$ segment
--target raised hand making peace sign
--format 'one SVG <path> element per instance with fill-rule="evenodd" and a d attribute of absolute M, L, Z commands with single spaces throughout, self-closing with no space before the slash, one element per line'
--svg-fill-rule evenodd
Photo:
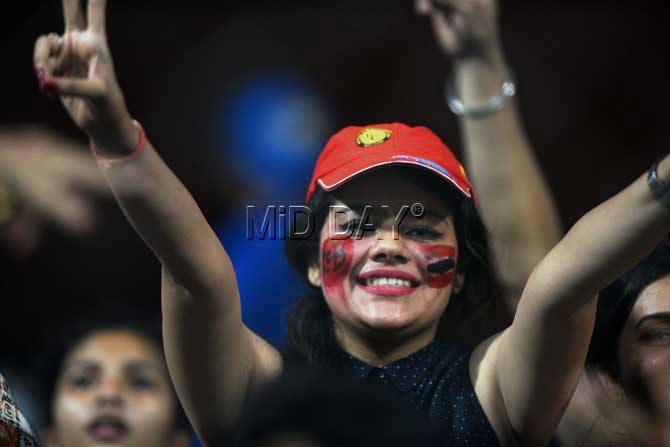
<path fill-rule="evenodd" d="M 85 19 L 80 0 L 63 0 L 63 8 L 65 23 L 65 31 L 63 36 L 53 33 L 39 37 L 36 43 L 34 53 L 34 63 L 41 89 L 46 92 L 58 95 L 75 123 L 100 147 L 112 152 L 124 152 L 126 147 L 132 148 L 137 142 L 137 132 L 127 111 L 123 96 L 115 76 L 111 54 L 107 42 L 105 27 L 105 18 L 106 0 L 89 0 L 87 15 Z"/>

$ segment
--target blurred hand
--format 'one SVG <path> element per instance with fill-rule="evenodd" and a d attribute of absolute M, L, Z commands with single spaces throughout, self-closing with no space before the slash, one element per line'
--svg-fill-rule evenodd
<path fill-rule="evenodd" d="M 94 195 L 111 195 L 110 191 L 104 179 L 87 149 L 46 130 L 38 128 L 27 128 L 19 130 L 0 130 L 0 183 L 8 189 L 12 200 L 16 202 L 17 214 L 3 231 L 2 236 L 18 256 L 23 257 L 30 255 L 39 243 L 45 223 L 75 235 L 82 235 L 91 231 L 96 223 Z"/>
<path fill-rule="evenodd" d="M 646 383 L 644 394 L 648 397 L 648 401 L 643 402 L 639 399 L 627 393 L 607 374 L 601 371 L 591 370 L 586 373 L 589 397 L 605 419 L 610 432 L 621 441 L 626 440 L 630 445 L 649 446 L 670 446 L 670 377 L 653 379 L 664 383 Z"/>
<path fill-rule="evenodd" d="M 128 139 L 130 148 L 136 145 L 137 133 L 128 114 L 122 92 L 116 79 L 111 55 L 107 42 L 105 19 L 106 11 L 106 0 L 88 0 L 86 18 L 80 0 L 63 0 L 63 10 L 65 21 L 65 30 L 62 36 L 52 33 L 41 37 L 36 41 L 34 53 L 34 62 L 41 88 L 49 93 L 58 95 L 73 121 L 98 144 L 108 144 L 111 148 Z"/>
<path fill-rule="evenodd" d="M 500 47 L 498 28 L 498 9 L 496 0 L 415 0 L 415 7 L 418 14 L 430 17 L 436 38 L 442 49 L 450 56 L 457 59 L 461 59 L 485 57 L 491 51 Z"/>

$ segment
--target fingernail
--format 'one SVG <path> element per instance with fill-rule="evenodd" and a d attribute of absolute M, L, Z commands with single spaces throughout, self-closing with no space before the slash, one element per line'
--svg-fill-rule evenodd
<path fill-rule="evenodd" d="M 42 84 L 42 91 L 49 97 L 53 99 L 57 98 L 56 97 L 56 83 L 52 80 L 45 80 Z"/>
<path fill-rule="evenodd" d="M 44 83 L 46 79 L 46 70 L 43 68 L 39 68 L 37 69 L 36 70 L 36 74 L 38 81 L 39 87 L 41 91 L 44 91 Z"/>

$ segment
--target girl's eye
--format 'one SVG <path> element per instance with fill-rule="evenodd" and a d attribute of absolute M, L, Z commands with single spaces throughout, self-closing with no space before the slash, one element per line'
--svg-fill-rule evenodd
<path fill-rule="evenodd" d="M 358 228 L 360 224 L 360 220 L 351 220 L 349 221 L 339 225 L 338 226 L 339 231 L 343 232 L 348 230 L 351 231 L 351 230 L 356 231 Z"/>
<path fill-rule="evenodd" d="M 405 236 L 416 239 L 429 240 L 434 240 L 439 239 L 443 234 L 429 227 L 423 226 L 419 226 L 417 227 L 411 227 L 405 230 L 403 233 Z"/>
<path fill-rule="evenodd" d="M 156 387 L 156 383 L 154 379 L 148 377 L 142 376 L 135 376 L 130 379 L 130 384 L 133 389 L 140 390 L 148 390 L 152 389 Z"/>
<path fill-rule="evenodd" d="M 71 387 L 82 390 L 86 389 L 92 386 L 95 381 L 93 377 L 89 375 L 85 374 L 77 374 L 69 377 L 69 383 Z"/>
<path fill-rule="evenodd" d="M 667 330 L 650 330 L 642 334 L 641 340 L 647 344 L 652 345 L 663 345 L 670 344 L 670 330 L 666 329 Z"/>
<path fill-rule="evenodd" d="M 342 233 L 347 232 L 347 231 L 351 232 L 351 237 L 356 238 L 360 238 L 375 234 L 374 231 L 366 231 L 362 228 L 360 228 L 361 224 L 360 218 L 355 220 L 351 220 L 344 224 L 338 225 L 338 231 Z"/>

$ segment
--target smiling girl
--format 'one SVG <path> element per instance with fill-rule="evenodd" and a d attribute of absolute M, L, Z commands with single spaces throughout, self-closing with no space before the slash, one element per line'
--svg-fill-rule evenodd
<path fill-rule="evenodd" d="M 296 319 L 307 328 L 292 335 L 294 349 L 315 367 L 324 365 L 318 361 L 340 350 L 354 377 L 381 383 L 411 401 L 440 427 L 447 445 L 546 445 L 557 425 L 581 375 L 594 323 L 598 292 L 654 248 L 670 229 L 666 180 L 670 177 L 670 158 L 654 167 L 649 185 L 646 174 L 616 196 L 585 215 L 535 268 L 525 287 L 512 325 L 470 351 L 435 340 L 444 315 L 459 315 L 450 309 L 467 302 L 458 295 L 477 288 L 486 264 L 485 249 L 475 237 L 482 229 L 473 223 L 474 196 L 464 171 L 447 147 L 429 129 L 393 123 L 343 129 L 330 140 L 318 161 L 308 192 L 308 200 L 320 191 L 347 206 L 388 200 L 403 204 L 421 203 L 436 219 L 423 221 L 424 232 L 401 225 L 399 238 L 388 238 L 388 223 L 375 226 L 375 235 L 336 244 L 319 228 L 318 255 L 304 258 L 304 276 L 323 293 L 318 312 L 329 317 L 326 336 L 312 342 L 308 336 L 323 327 L 324 320 Z M 148 141 L 142 127 L 130 117 L 115 76 L 105 33 L 105 0 L 89 0 L 86 21 L 77 0 L 63 0 L 66 28 L 63 37 L 53 34 L 37 39 L 34 62 L 43 88 L 58 95 L 75 123 L 90 136 L 95 156 L 128 219 L 159 258 L 163 266 L 162 298 L 165 352 L 177 393 L 200 437 L 210 445 L 223 445 L 230 429 L 236 426 L 242 405 L 258 386 L 276 376 L 285 365 L 282 355 L 243 324 L 234 266 L 191 196 L 165 164 Z M 345 255 L 335 271 L 330 268 L 333 247 Z M 358 136 L 388 134 L 372 144 Z"/>

